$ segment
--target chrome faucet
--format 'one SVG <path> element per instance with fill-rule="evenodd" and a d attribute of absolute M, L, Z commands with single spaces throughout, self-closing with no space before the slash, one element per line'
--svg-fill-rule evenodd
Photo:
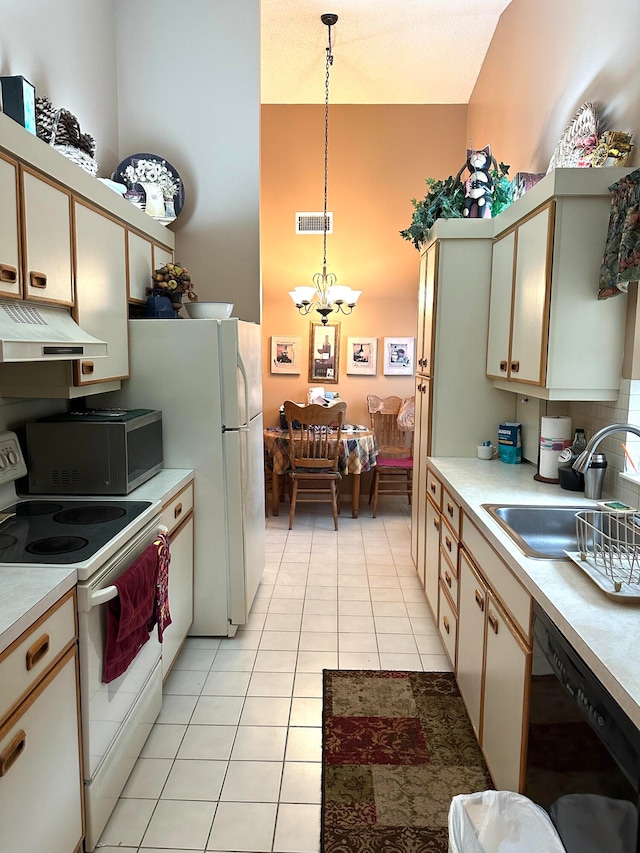
<path fill-rule="evenodd" d="M 605 427 L 596 432 L 589 440 L 585 449 L 576 459 L 572 466 L 577 472 L 584 474 L 587 472 L 595 452 L 601 441 L 608 436 L 616 432 L 630 432 L 640 437 L 640 427 L 628 423 L 626 424 L 613 424 Z"/>

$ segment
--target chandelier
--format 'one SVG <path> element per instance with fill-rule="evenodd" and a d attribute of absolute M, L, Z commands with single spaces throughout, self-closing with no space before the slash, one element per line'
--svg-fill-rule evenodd
<path fill-rule="evenodd" d="M 327 324 L 329 315 L 333 312 L 341 312 L 346 315 L 350 314 L 362 292 L 353 290 L 349 287 L 338 285 L 335 274 L 327 272 L 327 198 L 328 176 L 328 129 L 330 69 L 333 63 L 331 35 L 331 27 L 338 21 L 338 15 L 330 13 L 321 15 L 322 23 L 328 27 L 328 45 L 326 49 L 325 89 L 324 167 L 324 204 L 323 227 L 323 255 L 322 272 L 315 273 L 312 278 L 313 286 L 298 286 L 289 294 L 300 313 L 306 316 L 313 308 L 322 316 L 322 324 Z"/>

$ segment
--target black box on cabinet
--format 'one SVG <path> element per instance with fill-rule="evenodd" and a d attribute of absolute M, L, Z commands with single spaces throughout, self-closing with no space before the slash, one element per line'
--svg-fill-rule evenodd
<path fill-rule="evenodd" d="M 3 112 L 23 126 L 31 133 L 36 134 L 35 107 L 35 87 L 22 76 L 0 76 L 1 108 Z"/>

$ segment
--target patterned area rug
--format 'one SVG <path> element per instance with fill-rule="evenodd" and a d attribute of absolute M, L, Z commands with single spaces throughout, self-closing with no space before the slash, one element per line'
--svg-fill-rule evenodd
<path fill-rule="evenodd" d="M 323 853 L 447 853 L 448 843 L 447 821 L 450 802 L 454 795 L 494 788 L 452 673 L 383 671 L 342 671 L 324 670 L 323 713 L 322 849 Z"/>

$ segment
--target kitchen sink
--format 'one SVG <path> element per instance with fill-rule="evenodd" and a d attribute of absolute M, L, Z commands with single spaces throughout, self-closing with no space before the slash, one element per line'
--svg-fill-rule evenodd
<path fill-rule="evenodd" d="M 576 526 L 575 515 L 582 510 L 594 510 L 594 505 L 525 505 L 483 504 L 482 506 L 500 525 L 524 554 L 528 557 L 536 559 L 569 559 L 564 551 L 577 551 Z"/>

